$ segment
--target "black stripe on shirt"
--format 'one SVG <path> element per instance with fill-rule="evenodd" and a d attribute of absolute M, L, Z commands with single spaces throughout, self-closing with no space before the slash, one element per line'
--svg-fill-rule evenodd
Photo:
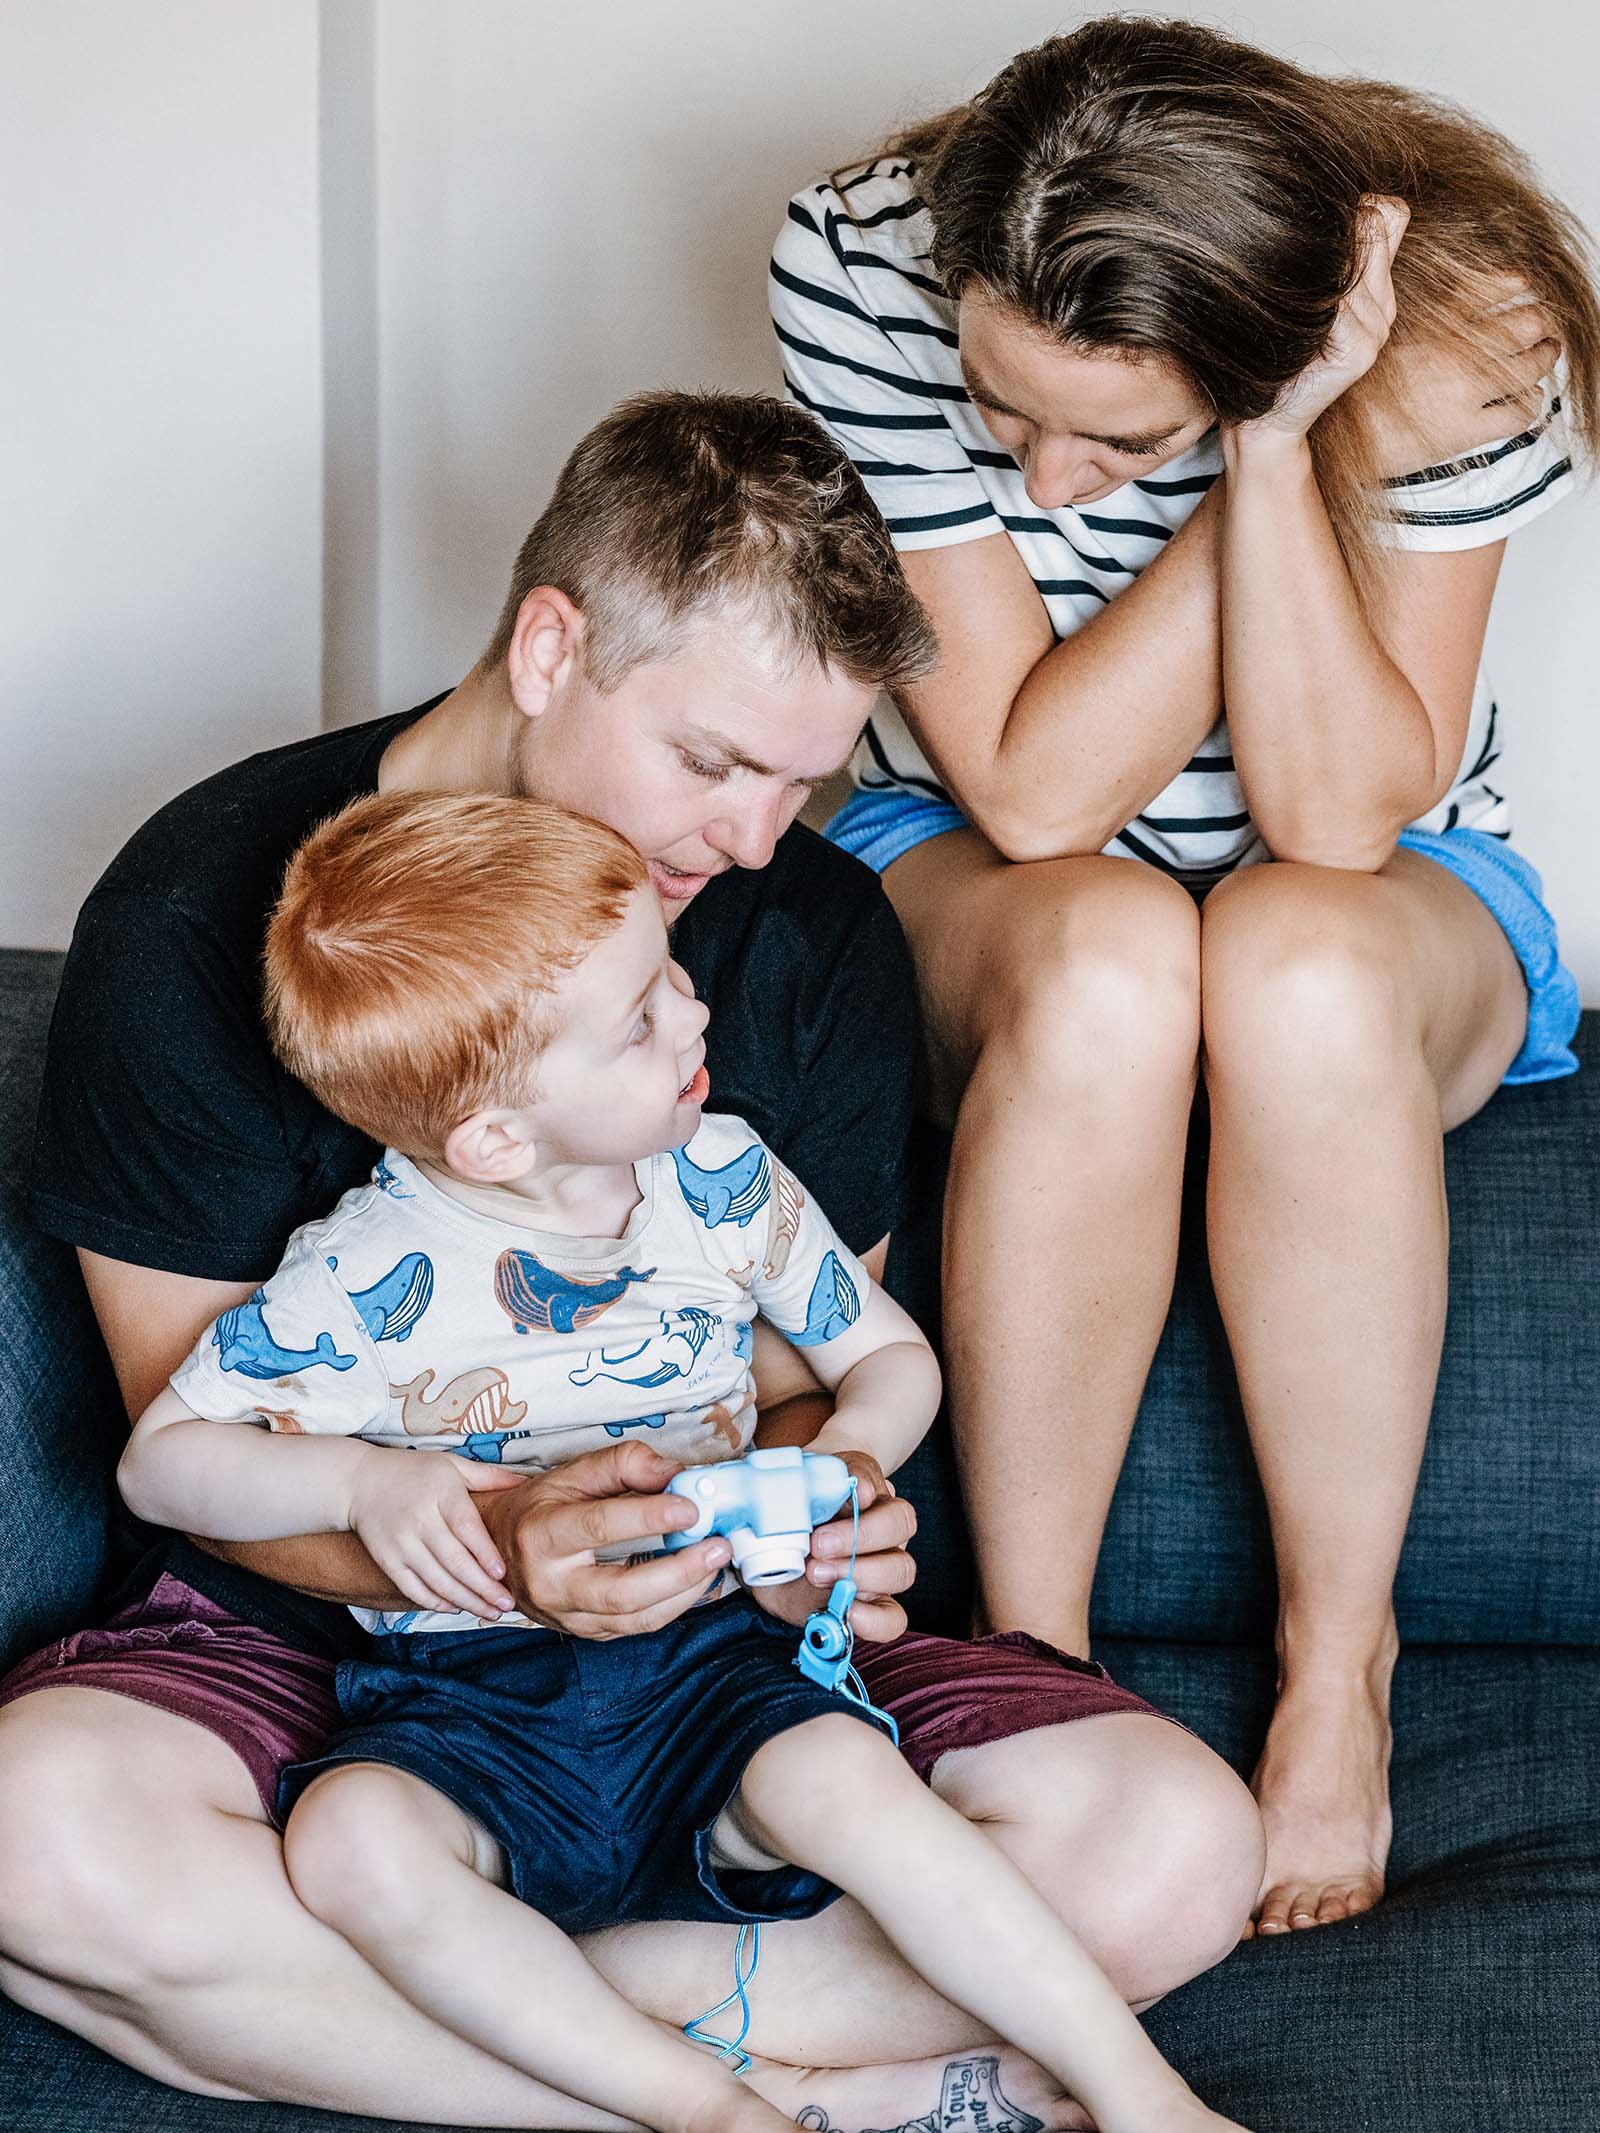
<path fill-rule="evenodd" d="M 1474 454 L 1455 461 L 1440 463 L 1404 476 L 1391 478 L 1384 485 L 1391 490 L 1430 483 L 1491 466 L 1517 452 L 1528 448 L 1544 434 L 1551 419 L 1562 411 L 1562 403 L 1558 395 L 1544 416 L 1533 426 L 1490 451 Z"/>
<path fill-rule="evenodd" d="M 1564 457 L 1537 481 L 1500 503 L 1473 510 L 1446 512 L 1423 512 L 1401 511 L 1392 514 L 1397 523 L 1415 527 L 1443 527 L 1487 523 L 1510 514 L 1542 494 L 1557 480 L 1571 471 L 1572 461 Z"/>
<path fill-rule="evenodd" d="M 1137 576 L 1137 569 L 1114 558 L 1096 556 L 1079 549 L 1068 534 L 1051 520 L 1028 518 L 1001 513 L 1002 522 L 1008 531 L 1034 534 L 1051 535 L 1065 542 L 1079 561 L 1086 566 L 1115 574 Z"/>
<path fill-rule="evenodd" d="M 910 517 L 888 517 L 885 522 L 891 534 L 928 531 L 974 523 L 995 515 L 988 501 L 979 505 L 949 512 Z"/>
<path fill-rule="evenodd" d="M 1252 818 L 1247 811 L 1227 816 L 1205 817 L 1156 816 L 1148 813 L 1137 818 L 1141 824 L 1153 830 L 1164 833 L 1180 833 L 1217 834 L 1234 831 L 1249 824 Z"/>
<path fill-rule="evenodd" d="M 964 404 L 969 400 L 965 387 L 937 383 L 869 365 L 802 339 L 774 321 L 774 330 L 780 343 L 795 352 L 816 362 L 824 363 L 885 385 L 908 396 Z"/>
<path fill-rule="evenodd" d="M 953 347 L 959 346 L 958 334 L 944 327 L 920 319 L 870 313 L 859 305 L 833 291 L 793 275 L 773 258 L 769 270 L 774 281 L 797 296 L 855 318 L 886 333 L 894 332 L 920 334 Z"/>
<path fill-rule="evenodd" d="M 888 779 L 894 783 L 927 793 L 942 800 L 947 800 L 951 797 L 944 788 L 933 780 L 897 771 L 890 761 L 876 732 L 873 722 L 869 720 L 863 732 L 863 738 L 873 760 Z"/>
<path fill-rule="evenodd" d="M 1035 590 L 1042 596 L 1087 594 L 1103 604 L 1109 604 L 1110 596 L 1101 589 L 1086 581 L 1045 579 L 1033 578 Z"/>
<path fill-rule="evenodd" d="M 1153 478 L 1137 478 L 1133 485 L 1139 489 L 1156 495 L 1180 495 L 1205 493 L 1219 477 L 1214 473 L 1206 475 L 1173 480 L 1160 480 Z"/>
<path fill-rule="evenodd" d="M 1107 517 L 1080 511 L 1077 515 L 1082 523 L 1098 531 L 1134 535 L 1164 542 L 1171 539 L 1173 530 L 1160 523 Z"/>
<path fill-rule="evenodd" d="M 941 415 L 866 415 L 855 409 L 835 406 L 816 401 L 802 390 L 786 371 L 783 379 L 787 390 L 796 402 L 825 421 L 859 429 L 902 431 L 933 431 L 948 434 L 948 424 Z"/>

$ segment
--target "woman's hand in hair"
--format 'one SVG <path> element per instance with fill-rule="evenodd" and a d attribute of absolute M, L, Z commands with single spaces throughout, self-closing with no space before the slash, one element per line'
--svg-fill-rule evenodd
<path fill-rule="evenodd" d="M 1363 264 L 1358 280 L 1342 300 L 1323 353 L 1288 384 L 1269 414 L 1235 427 L 1230 436 L 1235 447 L 1250 451 L 1259 443 L 1300 442 L 1320 415 L 1374 366 L 1387 341 L 1397 313 L 1391 266 L 1410 219 L 1410 209 L 1400 199 L 1373 195 L 1361 209 Z"/>
<path fill-rule="evenodd" d="M 1395 345 L 1385 366 L 1384 388 L 1370 409 L 1380 470 L 1387 476 L 1401 476 L 1460 458 L 1517 434 L 1538 420 L 1544 411 L 1544 389 L 1562 355 L 1554 318 L 1525 281 L 1508 273 L 1484 288 L 1481 312 L 1455 341 L 1414 339 Z"/>

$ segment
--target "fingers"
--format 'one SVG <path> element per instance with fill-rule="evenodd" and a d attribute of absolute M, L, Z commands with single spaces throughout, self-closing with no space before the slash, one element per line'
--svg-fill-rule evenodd
<path fill-rule="evenodd" d="M 637 1439 L 624 1439 L 616 1444 L 571 1460 L 560 1468 L 560 1481 L 565 1492 L 588 1497 L 603 1498 L 633 1492 L 652 1494 L 660 1492 L 680 1467 L 680 1463 L 662 1456 Z"/>
<path fill-rule="evenodd" d="M 659 1494 L 588 1498 L 541 1507 L 528 1522 L 541 1557 L 577 1556 L 598 1549 L 610 1549 L 684 1529 L 696 1522 L 697 1508 L 682 1497 Z"/>
<path fill-rule="evenodd" d="M 444 1521 L 450 1532 L 469 1554 L 491 1583 L 498 1587 L 505 1574 L 505 1565 L 476 1507 L 469 1499 L 445 1506 L 443 1511 Z"/>
<path fill-rule="evenodd" d="M 513 1466 L 496 1465 L 465 1458 L 461 1462 L 461 1478 L 470 1492 L 495 1493 L 525 1486 L 537 1471 Z"/>
<path fill-rule="evenodd" d="M 905 1548 L 917 1530 L 916 1511 L 906 1499 L 891 1495 L 864 1512 L 855 1531 L 847 1514 L 813 1531 L 810 1554 L 816 1562 L 846 1562 L 854 1545 L 862 1561 L 880 1551 Z"/>
<path fill-rule="evenodd" d="M 511 1595 L 477 1567 L 469 1553 L 446 1532 L 430 1540 L 417 1535 L 400 1544 L 396 1554 L 380 1564 L 397 1588 L 417 1605 L 446 1612 L 463 1611 L 479 1617 L 497 1617 L 512 1605 Z"/>
<path fill-rule="evenodd" d="M 605 1564 L 584 1566 L 569 1577 L 559 1625 L 573 1635 L 604 1640 L 646 1633 L 670 1624 L 702 1597 L 722 1574 L 731 1553 L 725 1541 L 715 1540 L 644 1565 Z"/>
<path fill-rule="evenodd" d="M 850 1625 L 859 1641 L 871 1643 L 888 1642 L 901 1635 L 909 1625 L 907 1615 L 897 1601 L 886 1597 L 858 1599 L 850 1611 Z"/>

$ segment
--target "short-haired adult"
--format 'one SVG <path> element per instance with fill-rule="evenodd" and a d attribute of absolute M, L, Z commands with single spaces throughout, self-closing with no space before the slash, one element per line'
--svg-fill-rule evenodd
<path fill-rule="evenodd" d="M 869 727 L 835 837 L 882 870 L 917 961 L 939 1102 L 955 1127 L 945 1243 L 947 1368 L 986 1625 L 1025 1628 L 1082 1652 L 1100 1533 L 1172 1287 L 1182 1164 L 1199 1061 L 1210 1100 L 1209 1249 L 1277 1548 L 1281 1693 L 1255 1781 L 1269 1835 L 1261 1929 L 1331 1922 L 1378 1900 L 1387 1857 L 1392 1586 L 1432 1404 L 1447 1296 L 1441 1140 L 1502 1083 L 1570 1072 L 1577 998 L 1493 776 L 1501 739 L 1479 659 L 1505 538 L 1573 488 L 1566 433 L 1592 434 L 1600 399 L 1600 325 L 1579 231 L 1508 142 L 1455 109 L 1381 82 L 1323 79 L 1190 24 L 1106 19 L 1020 54 L 968 105 L 794 199 L 773 260 L 772 302 L 790 388 L 844 443 L 877 497 L 942 644 L 941 666 Z"/>
<path fill-rule="evenodd" d="M 369 1172 L 376 1152 L 274 1064 L 259 1011 L 261 941 L 288 855 L 308 828 L 361 793 L 426 789 L 529 793 L 596 815 L 635 843 L 675 924 L 674 952 L 713 1012 L 707 1064 L 719 1095 L 790 1162 L 877 1273 L 897 1214 L 916 1045 L 912 974 L 894 915 L 871 874 L 794 823 L 805 797 L 848 757 L 879 684 L 906 685 L 932 661 L 931 638 L 876 511 L 845 457 L 811 418 L 773 399 L 660 394 L 626 405 L 581 443 L 522 552 L 489 652 L 456 689 L 426 706 L 250 758 L 171 803 L 114 860 L 80 916 L 53 1029 L 34 1183 L 38 1218 L 77 1246 L 129 1409 L 140 1412 L 212 1317 L 249 1296 L 295 1227 Z M 563 2128 L 612 2124 L 420 2017 L 292 1898 L 267 1810 L 279 1768 L 328 1730 L 336 1609 L 312 1599 L 401 1604 L 351 1534 L 336 1534 L 207 1554 L 184 1542 L 146 1562 L 112 1623 L 51 1647 L 0 1686 L 0 1980 L 16 1998 L 176 2086 L 400 2117 Z M 910 1635 L 864 1663 L 875 1697 L 898 1715 L 908 1756 L 948 1799 L 990 1825 L 1132 2000 L 1145 2001 L 1223 1956 L 1246 1916 L 1260 1861 L 1259 1821 L 1245 1788 L 1200 1744 L 1100 1675 L 1014 1639 L 978 1648 Z M 775 2104 L 840 2128 L 903 2123 L 957 2092 L 994 2122 L 1056 2122 L 1055 2087 L 921 1984 L 851 1904 L 765 1934 L 750 2077 Z M 577 1636 L 621 1637 L 675 1618 L 707 1582 L 702 1549 L 632 1566 L 594 1563 L 593 1546 L 658 1534 L 679 1519 L 659 1492 L 671 1469 L 637 1441 L 480 1498 L 523 1611 Z M 610 1930 L 585 1944 L 605 1974 L 646 2012 L 679 2024 L 724 1996 L 732 1976 L 732 1929 L 672 1923 Z M 903 1627 L 911 1511 L 888 1497 L 862 1517 L 858 1634 L 884 1640 Z M 779 1343 L 756 1352 L 764 1424 L 803 1440 L 823 1417 L 798 1353 Z"/>

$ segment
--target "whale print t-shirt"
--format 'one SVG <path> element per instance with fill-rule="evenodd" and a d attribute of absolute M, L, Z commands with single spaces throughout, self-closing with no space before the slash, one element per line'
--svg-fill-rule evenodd
<path fill-rule="evenodd" d="M 331 1213 L 296 1230 L 276 1273 L 245 1302 L 220 1315 L 170 1381 L 198 1416 L 286 1431 L 354 1435 L 379 1445 L 546 1470 L 630 1434 L 688 1465 L 740 1457 L 754 1436 L 753 1321 L 759 1312 L 797 1347 L 835 1340 L 859 1315 L 870 1279 L 803 1187 L 740 1118 L 708 1114 L 688 1146 L 635 1165 L 640 1198 L 621 1238 L 596 1240 L 527 1228 L 457 1201 L 401 1154 L 387 1150 L 368 1184 L 346 1193 Z M 370 1630 L 461 1630 L 482 1626 L 470 1613 L 351 1610 Z M 496 1626 L 534 1626 L 513 1612 Z"/>

